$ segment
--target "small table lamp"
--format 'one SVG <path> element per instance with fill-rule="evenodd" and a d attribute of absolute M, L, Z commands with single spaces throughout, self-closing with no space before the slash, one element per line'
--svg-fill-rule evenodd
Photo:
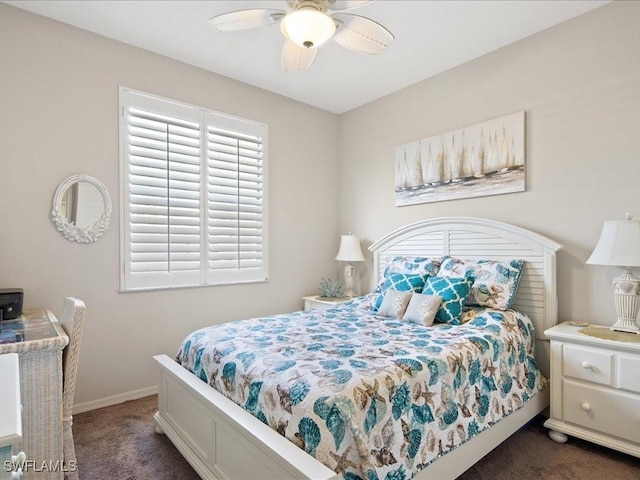
<path fill-rule="evenodd" d="M 630 271 L 630 267 L 640 267 L 640 222 L 631 220 L 633 216 L 627 212 L 627 219 L 623 221 L 605 221 L 600 238 L 593 252 L 586 264 L 619 266 L 625 268 L 625 272 L 619 277 L 613 279 L 613 286 L 615 306 L 617 315 L 617 322 L 609 329 L 613 330 L 640 334 L 640 329 L 636 323 L 636 319 L 640 302 L 640 280 Z"/>
<path fill-rule="evenodd" d="M 365 260 L 361 250 L 360 241 L 358 237 L 350 233 L 347 235 L 342 235 L 338 254 L 335 259 L 339 261 L 352 262 L 361 261 Z M 345 297 L 354 297 L 355 294 L 353 289 L 354 285 L 355 267 L 348 263 L 345 267 L 344 279 L 345 293 Z"/>

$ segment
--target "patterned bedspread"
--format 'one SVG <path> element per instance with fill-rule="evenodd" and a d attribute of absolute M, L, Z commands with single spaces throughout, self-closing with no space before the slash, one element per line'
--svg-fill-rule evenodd
<path fill-rule="evenodd" d="M 459 326 L 439 325 L 428 327 L 371 314 L 369 295 L 327 310 L 313 310 L 227 323 L 198 330 L 185 339 L 177 355 L 179 363 L 346 479 L 381 480 L 408 479 L 441 455 L 455 448 L 515 410 L 544 387 L 546 382 L 535 362 L 533 325 L 525 314 L 476 307 L 469 322 Z"/>

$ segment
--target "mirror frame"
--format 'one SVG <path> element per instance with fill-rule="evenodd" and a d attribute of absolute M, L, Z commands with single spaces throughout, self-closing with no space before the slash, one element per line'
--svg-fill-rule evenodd
<path fill-rule="evenodd" d="M 54 196 L 51 217 L 56 226 L 57 230 L 61 232 L 64 237 L 71 241 L 82 243 L 91 243 L 96 241 L 108 228 L 111 220 L 112 208 L 111 197 L 105 185 L 97 179 L 85 174 L 79 174 L 70 176 L 58 186 Z M 68 188 L 74 184 L 81 182 L 86 182 L 95 186 L 101 194 L 104 206 L 103 213 L 99 219 L 92 225 L 85 228 L 81 228 L 69 222 L 61 207 L 63 197 Z"/>

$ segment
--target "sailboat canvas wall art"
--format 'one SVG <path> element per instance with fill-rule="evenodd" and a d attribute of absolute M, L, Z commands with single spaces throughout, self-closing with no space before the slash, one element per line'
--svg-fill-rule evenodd
<path fill-rule="evenodd" d="M 395 147 L 395 175 L 396 181 L 395 192 L 396 206 L 400 206 L 482 196 L 519 192 L 525 191 L 525 153 L 524 132 L 525 112 L 523 111 L 453 131 L 434 136 Z"/>

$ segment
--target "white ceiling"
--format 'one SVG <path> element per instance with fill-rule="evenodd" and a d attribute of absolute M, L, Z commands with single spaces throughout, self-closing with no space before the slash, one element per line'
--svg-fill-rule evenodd
<path fill-rule="evenodd" d="M 211 71 L 323 109 L 339 114 L 401 89 L 605 4 L 609 1 L 554 0 L 514 1 L 421 1 L 379 0 L 348 12 L 368 17 L 386 26 L 395 36 L 395 40 L 385 52 L 378 56 L 363 55 L 350 51 L 331 41 L 320 47 L 315 62 L 308 71 L 286 72 L 281 68 L 280 53 L 284 39 L 277 25 L 242 32 L 218 33 L 208 23 L 209 17 L 235 10 L 255 8 L 273 8 L 286 10 L 286 1 L 121 1 L 9 1 L 5 3 Z"/>

